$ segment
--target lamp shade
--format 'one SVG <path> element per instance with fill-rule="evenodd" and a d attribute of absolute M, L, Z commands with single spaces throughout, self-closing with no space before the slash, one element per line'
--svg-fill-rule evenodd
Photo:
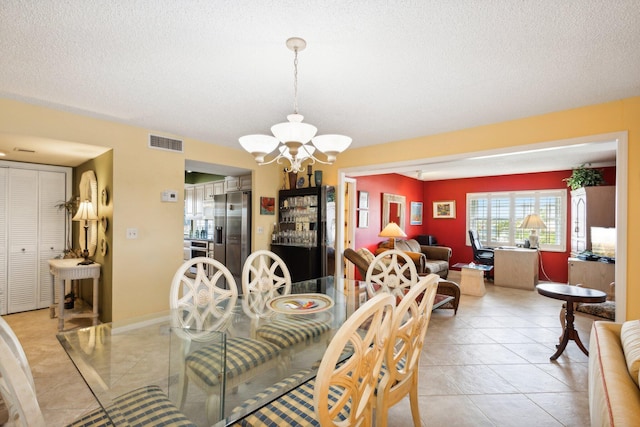
<path fill-rule="evenodd" d="M 378 236 L 381 237 L 394 238 L 403 237 L 407 237 L 406 233 L 394 222 L 391 222 L 385 226 Z"/>
<path fill-rule="evenodd" d="M 95 211 L 92 203 L 88 200 L 81 202 L 78 210 L 76 214 L 72 219 L 74 221 L 95 221 L 99 220 L 99 219 Z"/>
<path fill-rule="evenodd" d="M 541 218 L 538 214 L 530 214 L 525 217 L 521 224 L 519 228 L 528 229 L 546 229 L 546 226 Z"/>
<path fill-rule="evenodd" d="M 239 138 L 239 142 L 241 146 L 255 157 L 258 162 L 263 162 L 265 156 L 275 150 L 279 143 L 276 137 L 267 135 L 256 134 L 244 136 Z"/>
<path fill-rule="evenodd" d="M 348 148 L 352 141 L 352 138 L 343 135 L 331 134 L 315 136 L 312 140 L 313 145 L 320 151 L 324 153 L 329 157 L 330 161 L 335 161 L 335 156 Z"/>
<path fill-rule="evenodd" d="M 297 142 L 305 144 L 311 140 L 315 135 L 318 129 L 314 126 L 306 123 L 302 123 L 303 116 L 299 114 L 291 114 L 286 117 L 290 121 L 277 124 L 272 126 L 271 130 L 274 136 L 283 143 L 292 142 Z"/>

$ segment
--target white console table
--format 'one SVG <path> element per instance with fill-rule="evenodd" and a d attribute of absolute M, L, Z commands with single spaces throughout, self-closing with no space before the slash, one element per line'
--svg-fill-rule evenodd
<path fill-rule="evenodd" d="M 503 249 L 497 248 L 494 251 L 494 285 L 498 286 L 532 290 L 534 290 L 538 282 L 538 272 L 539 268 L 538 263 L 538 251 L 534 249 L 516 248 Z"/>
<path fill-rule="evenodd" d="M 57 285 L 59 291 L 58 312 L 58 331 L 64 330 L 64 320 L 72 318 L 91 318 L 93 326 L 98 324 L 98 288 L 101 264 L 96 263 L 85 265 L 78 265 L 83 259 L 79 258 L 77 259 L 55 259 L 49 260 L 50 272 L 53 276 L 53 282 L 52 303 L 51 307 L 53 315 L 55 308 L 55 291 Z M 70 289 L 72 280 L 89 279 L 93 279 L 93 304 L 91 312 L 77 308 L 65 310 L 64 306 L 65 284 L 69 283 Z"/>

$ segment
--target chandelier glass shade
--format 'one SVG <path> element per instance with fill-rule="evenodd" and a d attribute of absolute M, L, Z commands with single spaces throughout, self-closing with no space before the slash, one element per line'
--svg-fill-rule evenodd
<path fill-rule="evenodd" d="M 298 113 L 297 104 L 297 53 L 306 47 L 306 43 L 303 39 L 294 37 L 287 40 L 287 47 L 295 52 L 294 67 L 294 113 L 287 116 L 288 121 L 276 124 L 271 127 L 272 136 L 260 134 L 247 135 L 239 138 L 240 145 L 247 151 L 253 155 L 255 159 L 261 166 L 275 162 L 281 163 L 288 161 L 291 166 L 285 167 L 285 171 L 297 173 L 303 170 L 303 162 L 310 159 L 312 164 L 317 162 L 329 165 L 335 161 L 337 155 L 348 148 L 352 141 L 351 137 L 331 134 L 316 136 L 317 128 L 311 124 L 303 123 L 304 117 Z M 317 152 L 323 153 L 327 160 L 316 157 Z M 270 160 L 266 160 L 268 156 L 273 156 Z"/>

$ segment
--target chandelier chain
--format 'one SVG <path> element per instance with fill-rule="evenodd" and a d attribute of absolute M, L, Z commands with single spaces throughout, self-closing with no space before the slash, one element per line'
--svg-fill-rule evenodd
<path fill-rule="evenodd" d="M 298 87 L 298 81 L 297 83 L 298 77 L 298 48 L 295 48 L 294 51 L 294 113 L 298 115 L 298 103 L 297 99 Z"/>

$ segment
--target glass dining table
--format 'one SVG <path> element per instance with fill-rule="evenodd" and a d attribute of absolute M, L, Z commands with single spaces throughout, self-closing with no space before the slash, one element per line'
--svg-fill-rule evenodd
<path fill-rule="evenodd" d="M 158 385 L 196 426 L 227 426 L 261 407 L 304 382 L 314 378 L 321 359 L 333 334 L 344 322 L 367 298 L 364 282 L 330 276 L 292 284 L 291 298 L 278 297 L 272 300 L 273 316 L 258 319 L 246 310 L 245 296 L 240 295 L 223 328 L 203 330 L 171 326 L 177 324 L 171 317 L 185 314 L 168 311 L 151 316 L 103 324 L 61 332 L 56 336 L 100 405 L 111 419 L 118 419 L 117 397 L 132 390 L 149 385 Z M 242 376 L 233 378 L 233 356 L 228 353 L 227 340 L 237 339 L 268 340 L 281 344 L 273 364 L 244 371 Z M 185 381 L 185 361 L 205 347 L 218 349 L 215 360 L 218 364 L 219 378 L 207 382 L 208 387 L 204 387 L 196 381 Z M 320 333 L 297 340 L 291 338 L 300 334 L 306 324 L 321 325 Z M 213 398 L 215 409 L 207 413 L 204 403 Z M 282 325 L 291 325 L 289 331 Z"/>

